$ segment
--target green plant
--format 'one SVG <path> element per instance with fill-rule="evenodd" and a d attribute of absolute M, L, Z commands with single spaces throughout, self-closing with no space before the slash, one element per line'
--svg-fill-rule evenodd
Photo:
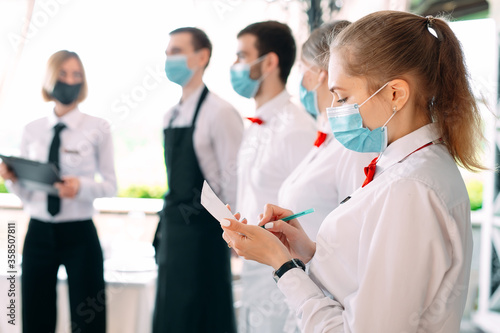
<path fill-rule="evenodd" d="M 0 179 L 0 193 L 8 193 L 8 191 L 6 187 L 3 179 Z"/>
<path fill-rule="evenodd" d="M 477 180 L 471 180 L 467 182 L 466 186 L 469 196 L 471 208 L 471 210 L 478 210 L 482 208 L 483 194 L 483 184 L 481 181 Z"/>
<path fill-rule="evenodd" d="M 135 185 L 130 186 L 125 188 L 120 188 L 118 191 L 118 197 L 141 198 L 149 198 L 162 199 L 166 191 L 166 188 L 161 186 L 136 185 Z"/>

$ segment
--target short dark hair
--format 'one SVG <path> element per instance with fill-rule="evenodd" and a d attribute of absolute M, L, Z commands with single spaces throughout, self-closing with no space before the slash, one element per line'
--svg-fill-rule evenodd
<path fill-rule="evenodd" d="M 208 66 L 212 53 L 212 44 L 205 32 L 200 29 L 193 27 L 182 27 L 174 30 L 169 33 L 170 36 L 176 34 L 183 33 L 187 33 L 191 34 L 192 40 L 192 44 L 195 51 L 199 51 L 199 50 L 204 48 L 208 49 L 209 53 L 209 58 L 206 66 Z"/>
<path fill-rule="evenodd" d="M 286 84 L 291 69 L 294 63 L 296 55 L 296 45 L 291 30 L 288 25 L 275 21 L 265 21 L 251 24 L 238 33 L 237 38 L 240 38 L 242 35 L 249 34 L 256 36 L 257 40 L 255 47 L 258 51 L 259 57 L 270 52 L 276 53 L 279 59 L 280 77 L 281 81 Z"/>

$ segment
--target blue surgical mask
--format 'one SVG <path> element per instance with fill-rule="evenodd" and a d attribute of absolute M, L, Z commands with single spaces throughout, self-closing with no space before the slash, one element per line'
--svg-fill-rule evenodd
<path fill-rule="evenodd" d="M 299 92 L 300 100 L 306 111 L 316 118 L 319 113 L 319 109 L 317 101 L 318 101 L 317 94 L 317 89 L 319 85 L 313 89 L 309 91 L 304 87 L 301 79 L 301 83 L 299 88 Z"/>
<path fill-rule="evenodd" d="M 397 112 L 395 110 L 383 126 L 375 129 L 371 131 L 367 128 L 363 127 L 363 121 L 358 109 L 389 84 L 387 82 L 378 90 L 360 105 L 356 104 L 345 105 L 338 107 L 333 107 L 327 108 L 327 115 L 334 135 L 337 140 L 348 149 L 358 152 L 383 152 L 387 146 L 387 124 Z"/>
<path fill-rule="evenodd" d="M 246 98 L 253 98 L 257 92 L 264 77 L 263 76 L 256 80 L 250 78 L 250 71 L 252 66 L 257 63 L 263 60 L 266 56 L 265 54 L 254 61 L 246 64 L 242 63 L 238 63 L 233 65 L 230 70 L 231 83 L 234 90 L 240 95 Z"/>
<path fill-rule="evenodd" d="M 167 77 L 170 81 L 180 85 L 181 86 L 185 86 L 191 79 L 195 71 L 191 69 L 187 66 L 187 55 L 172 55 L 167 57 L 165 64 L 165 72 Z"/>

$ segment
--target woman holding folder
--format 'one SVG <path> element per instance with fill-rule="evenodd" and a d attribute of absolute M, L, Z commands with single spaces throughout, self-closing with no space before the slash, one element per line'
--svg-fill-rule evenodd
<path fill-rule="evenodd" d="M 446 22 L 429 16 L 423 17 L 403 12 L 383 11 L 370 14 L 345 28 L 332 43 L 329 64 L 329 89 L 336 96 L 334 106 L 327 111 L 335 138 L 349 149 L 361 152 L 379 152 L 381 156 L 367 167 L 367 181 L 323 221 L 315 243 L 308 238 L 297 219 L 287 222 L 279 221 L 293 212 L 274 205 L 267 205 L 260 222 L 266 229 L 241 223 L 234 219 L 221 223 L 224 231 L 223 237 L 241 256 L 272 266 L 277 284 L 296 313 L 302 332 L 381 332 L 385 333 L 414 332 L 458 332 L 466 300 L 472 251 L 472 236 L 468 195 L 457 164 L 471 170 L 482 169 L 477 153 L 482 138 L 480 113 L 467 79 L 467 73 L 459 41 Z"/>
<path fill-rule="evenodd" d="M 21 157 L 42 162 L 52 162 L 59 170 L 63 182 L 54 184 L 57 190 L 55 195 L 40 191 L 33 191 L 23 187 L 17 180 L 14 172 L 2 163 L 0 167 L 0 174 L 6 181 L 9 190 L 19 196 L 31 217 L 24 243 L 22 267 L 22 312 L 23 332 L 54 332 L 56 324 L 56 293 L 57 273 L 60 265 L 64 265 L 68 275 L 72 331 L 97 333 L 106 331 L 106 302 L 103 272 L 103 256 L 96 230 L 92 220 L 94 198 L 113 196 L 116 190 L 112 140 L 109 125 L 105 120 L 79 112 L 78 104 L 87 96 L 87 83 L 82 62 L 76 53 L 63 50 L 55 53 L 49 58 L 42 94 L 45 101 L 54 101 L 54 108 L 47 116 L 31 122 L 24 128 L 21 144 Z M 95 175 L 100 175 L 101 180 L 97 181 Z"/>

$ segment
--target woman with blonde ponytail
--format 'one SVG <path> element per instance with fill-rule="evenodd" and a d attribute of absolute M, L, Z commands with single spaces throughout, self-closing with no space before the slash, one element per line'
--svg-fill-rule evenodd
<path fill-rule="evenodd" d="M 458 332 L 467 294 L 472 250 L 472 238 L 468 195 L 457 164 L 471 170 L 482 169 L 477 153 L 482 140 L 481 118 L 471 90 L 460 44 L 445 20 L 402 12 L 383 11 L 370 14 L 345 28 L 330 45 L 329 74 L 329 88 L 335 97 L 333 106 L 326 111 L 336 139 L 349 149 L 360 152 L 378 152 L 379 156 L 364 169 L 367 177 L 363 185 L 348 197 L 322 223 L 315 242 L 309 239 L 296 218 L 286 222 L 280 220 L 294 213 L 288 210 L 268 203 L 259 224 L 265 228 L 247 225 L 232 219 L 223 224 L 223 237 L 240 256 L 272 266 L 275 270 L 274 278 L 297 315 L 301 332 L 332 332 L 383 333 L 420 332 L 445 333 Z"/>

